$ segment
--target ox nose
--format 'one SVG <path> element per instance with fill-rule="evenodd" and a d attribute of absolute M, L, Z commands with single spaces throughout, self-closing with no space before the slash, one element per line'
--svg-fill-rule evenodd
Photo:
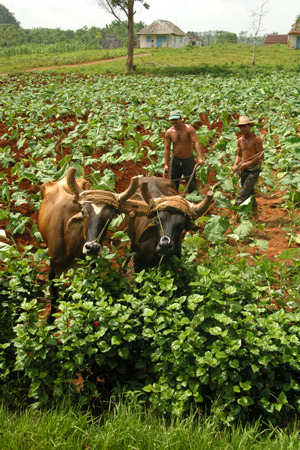
<path fill-rule="evenodd" d="M 83 247 L 83 253 L 86 255 L 97 255 L 100 253 L 101 249 L 101 245 L 96 241 L 89 241 L 91 242 L 86 242 Z"/>
<path fill-rule="evenodd" d="M 172 245 L 171 240 L 168 236 L 162 236 L 159 242 L 158 246 L 158 250 L 160 254 L 169 254 L 172 249 Z"/>

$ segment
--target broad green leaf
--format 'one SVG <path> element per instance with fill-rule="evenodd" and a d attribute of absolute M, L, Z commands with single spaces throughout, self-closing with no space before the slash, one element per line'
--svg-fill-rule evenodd
<path fill-rule="evenodd" d="M 112 336 L 111 340 L 111 344 L 114 345 L 120 345 L 122 343 L 122 339 L 120 339 L 117 335 L 113 335 L 115 336 Z"/>
<path fill-rule="evenodd" d="M 119 356 L 124 359 L 127 360 L 130 352 L 128 347 L 122 347 L 124 348 L 119 348 L 118 351 Z"/>
<path fill-rule="evenodd" d="M 229 225 L 229 221 L 228 220 L 221 217 L 220 216 L 212 215 L 211 219 L 208 221 L 205 227 L 204 231 L 204 235 L 206 239 L 214 243 L 222 242 L 225 241 L 225 237 L 223 236 L 227 229 Z"/>
<path fill-rule="evenodd" d="M 83 365 L 82 364 L 84 360 L 84 355 L 81 353 L 76 353 L 73 358 L 75 362 L 79 365 Z"/>

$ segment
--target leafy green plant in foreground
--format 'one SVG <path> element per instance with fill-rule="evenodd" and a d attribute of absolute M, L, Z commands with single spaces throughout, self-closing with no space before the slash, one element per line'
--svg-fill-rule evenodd
<path fill-rule="evenodd" d="M 277 280 L 274 272 L 276 264 L 259 259 L 251 268 L 243 258 L 237 262 L 225 244 L 208 249 L 207 258 L 200 263 L 195 259 L 186 263 L 184 257 L 179 267 L 176 257 L 156 270 L 138 273 L 132 281 L 110 263 L 111 255 L 107 253 L 97 260 L 84 265 L 75 273 L 56 281 L 60 286 L 61 297 L 55 325 L 48 325 L 45 321 L 41 289 L 29 272 L 31 265 L 26 264 L 26 257 L 18 270 L 14 256 L 8 264 L 8 271 L 12 276 L 2 271 L 1 276 L 6 302 L 10 303 L 15 325 L 11 331 L 10 350 L 15 355 L 8 360 L 2 346 L 2 367 L 7 366 L 6 380 L 10 381 L 11 390 L 4 395 L 9 400 L 9 392 L 16 392 L 18 383 L 11 375 L 17 370 L 23 386 L 28 386 L 28 396 L 35 406 L 48 405 L 65 397 L 88 404 L 97 403 L 112 393 L 132 392 L 139 393 L 140 399 L 159 411 L 180 416 L 190 410 L 211 411 L 226 424 L 256 416 L 279 424 L 283 416 L 298 415 L 300 398 L 299 392 L 300 346 L 299 307 L 295 301 L 292 309 L 278 308 L 275 301 L 281 297 L 271 286 Z M 299 270 L 299 255 L 289 255 Z M 199 245 L 194 239 L 188 237 L 186 246 Z M 23 289 L 18 288 L 22 277 Z"/>
<path fill-rule="evenodd" d="M 5 233 L 1 230 L 0 236 L 1 240 L 0 245 L 0 283 L 1 287 L 0 298 L 0 369 L 1 397 L 11 403 L 23 400 L 23 393 L 27 399 L 27 390 L 23 381 L 15 370 L 15 356 L 14 339 L 15 335 L 14 328 L 20 314 L 20 307 L 22 303 L 27 301 L 35 304 L 39 301 L 44 298 L 44 291 L 43 278 L 38 267 L 40 261 L 44 256 L 44 251 L 39 251 L 34 254 L 31 246 L 24 247 L 22 253 L 14 246 L 8 244 Z"/>

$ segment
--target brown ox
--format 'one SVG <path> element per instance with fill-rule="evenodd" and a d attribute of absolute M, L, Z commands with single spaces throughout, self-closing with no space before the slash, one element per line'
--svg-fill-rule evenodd
<path fill-rule="evenodd" d="M 158 265 L 161 257 L 168 257 L 175 255 L 180 258 L 181 256 L 181 246 L 182 232 L 199 228 L 192 222 L 207 210 L 213 199 L 213 194 L 210 190 L 203 201 L 197 204 L 193 204 L 177 194 L 177 190 L 174 182 L 168 179 L 153 177 L 141 177 L 139 180 L 139 186 L 133 198 L 140 201 L 144 199 L 149 206 L 148 214 L 139 218 L 131 212 L 127 217 L 128 229 L 128 234 L 131 240 L 131 250 L 135 252 L 134 261 L 135 272 Z"/>
<path fill-rule="evenodd" d="M 86 255 L 98 256 L 101 250 L 103 240 L 110 222 L 116 213 L 136 210 L 138 214 L 145 211 L 142 204 L 128 200 L 134 193 L 138 184 L 137 177 L 132 178 L 130 185 L 127 190 L 119 194 L 101 190 L 89 190 L 89 183 L 83 179 L 75 180 L 75 168 L 70 167 L 66 175 L 62 180 L 54 182 L 46 182 L 41 186 L 41 190 L 43 198 L 38 217 L 38 227 L 41 234 L 48 247 L 48 254 L 50 258 L 50 267 L 49 276 L 50 280 L 71 268 L 76 266 L 76 258 L 82 258 Z M 57 298 L 57 292 L 52 284 L 53 309 Z M 50 316 L 50 321 L 54 319 Z"/>

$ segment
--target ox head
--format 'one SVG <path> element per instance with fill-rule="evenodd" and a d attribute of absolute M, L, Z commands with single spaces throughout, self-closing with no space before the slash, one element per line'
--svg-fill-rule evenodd
<path fill-rule="evenodd" d="M 155 253 L 160 256 L 165 256 L 169 257 L 173 255 L 181 257 L 181 238 L 183 231 L 196 230 L 200 228 L 192 221 L 199 217 L 207 210 L 213 199 L 213 194 L 210 190 L 205 198 L 199 204 L 194 204 L 188 201 L 184 198 L 178 195 L 174 196 L 157 198 L 151 196 L 146 182 L 141 188 L 142 194 L 145 200 L 149 205 L 149 210 L 148 217 L 152 219 L 140 237 L 140 243 L 145 242 L 146 240 L 155 238 Z"/>
<path fill-rule="evenodd" d="M 138 185 L 138 177 L 132 178 L 130 185 L 125 191 L 119 194 L 102 190 L 82 190 L 76 181 L 75 176 L 76 168 L 70 167 L 67 173 L 67 184 L 70 190 L 74 194 L 73 203 L 80 205 L 80 211 L 69 219 L 67 226 L 68 231 L 83 229 L 84 244 L 82 250 L 83 254 L 91 256 L 97 256 L 100 252 L 102 248 L 102 242 L 104 238 L 111 220 L 117 212 L 127 212 L 128 208 L 127 200 L 135 193 Z M 131 204 L 130 208 L 135 208 Z"/>

